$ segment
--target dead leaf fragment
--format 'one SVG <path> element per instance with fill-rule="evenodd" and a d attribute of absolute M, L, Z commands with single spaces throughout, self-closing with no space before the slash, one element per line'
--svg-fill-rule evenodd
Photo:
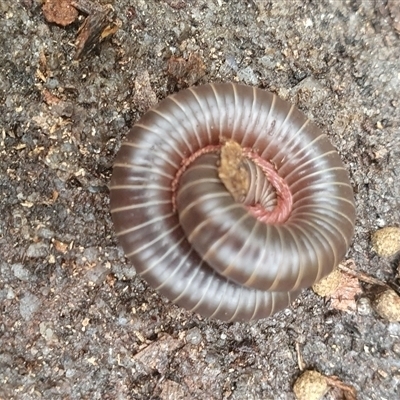
<path fill-rule="evenodd" d="M 331 306 L 335 309 L 348 312 L 352 312 L 356 310 L 357 306 L 356 301 L 357 296 L 361 294 L 362 290 L 357 277 L 340 271 L 339 269 L 335 269 L 332 273 L 313 286 L 313 290 L 322 297 L 326 297 L 331 299 Z"/>
<path fill-rule="evenodd" d="M 48 22 L 57 24 L 62 26 L 66 26 L 74 22 L 78 15 L 78 12 L 75 7 L 72 6 L 72 0 L 46 0 L 42 8 L 43 13 L 45 18 Z"/>
<path fill-rule="evenodd" d="M 338 310 L 349 312 L 355 311 L 357 307 L 356 303 L 356 299 L 362 292 L 358 279 L 352 276 L 346 274 L 342 274 L 342 278 L 341 283 L 339 287 L 331 297 L 332 302 L 331 303 L 332 307 Z"/>
<path fill-rule="evenodd" d="M 191 53 L 186 61 L 184 58 L 172 56 L 168 61 L 168 74 L 174 78 L 178 83 L 188 85 L 186 86 L 191 86 L 199 80 L 205 73 L 205 66 L 202 60 L 201 56 L 196 53 Z"/>
<path fill-rule="evenodd" d="M 105 6 L 101 8 L 82 8 L 82 1 L 74 1 L 73 3 L 75 7 L 89 14 L 79 29 L 76 44 L 76 53 L 74 57 L 76 60 L 89 53 L 100 43 L 107 37 L 115 33 L 119 28 L 120 24 L 118 21 L 114 22 L 112 5 Z"/>

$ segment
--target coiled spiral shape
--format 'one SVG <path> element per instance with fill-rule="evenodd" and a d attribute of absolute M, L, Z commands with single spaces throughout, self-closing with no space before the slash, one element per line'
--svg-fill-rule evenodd
<path fill-rule="evenodd" d="M 299 292 L 327 275 L 343 258 L 350 244 L 354 229 L 355 211 L 352 187 L 340 158 L 326 136 L 295 107 L 267 91 L 242 85 L 227 83 L 205 85 L 188 89 L 168 97 L 144 115 L 129 133 L 116 158 L 111 183 L 111 210 L 117 236 L 127 256 L 139 273 L 150 285 L 172 301 L 204 316 L 229 321 L 246 321 L 263 318 L 289 305 Z M 228 140 L 237 143 L 243 151 L 243 165 L 249 178 L 248 188 L 242 200 L 235 199 L 220 178 L 219 171 L 221 143 Z"/>

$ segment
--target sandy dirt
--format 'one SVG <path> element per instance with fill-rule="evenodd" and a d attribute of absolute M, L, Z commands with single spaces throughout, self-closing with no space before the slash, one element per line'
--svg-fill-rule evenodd
<path fill-rule="evenodd" d="M 204 319 L 171 304 L 148 287 L 129 264 L 117 242 L 109 212 L 108 186 L 114 157 L 129 128 L 152 104 L 188 85 L 222 81 L 235 81 L 264 88 L 295 104 L 327 133 L 348 168 L 355 191 L 357 210 L 356 234 L 345 260 L 354 260 L 356 269 L 398 288 L 399 257 L 380 258 L 372 249 L 371 236 L 378 228 L 400 224 L 400 12 L 397 0 L 262 1 L 258 0 L 122 0 L 113 2 L 114 15 L 121 23 L 120 29 L 101 44 L 98 49 L 74 62 L 76 35 L 85 15 L 66 27 L 45 21 L 40 0 L 0 1 L 0 399 L 294 399 L 293 384 L 301 373 L 300 366 L 334 376 L 355 388 L 359 399 L 388 400 L 400 398 L 400 323 L 386 321 L 372 309 L 373 287 L 364 283 L 354 311 L 340 311 L 310 290 L 304 291 L 292 307 L 268 319 L 250 323 L 223 323 Z M 331 393 L 325 399 L 340 398 Z"/>

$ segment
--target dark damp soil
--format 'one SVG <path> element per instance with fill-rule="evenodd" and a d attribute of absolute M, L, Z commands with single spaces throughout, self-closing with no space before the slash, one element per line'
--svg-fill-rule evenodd
<path fill-rule="evenodd" d="M 357 201 L 357 224 L 354 242 L 345 259 L 353 259 L 357 269 L 395 286 L 398 282 L 398 258 L 382 259 L 371 250 L 371 234 L 383 226 L 400 226 L 400 58 L 399 11 L 394 0 L 273 1 L 246 0 L 122 0 L 113 2 L 114 13 L 121 23 L 120 30 L 79 61 L 74 61 L 76 34 L 85 14 L 66 28 L 45 21 L 39 0 L 1 1 L 0 10 L 0 399 L 294 399 L 292 385 L 300 373 L 298 355 L 302 357 L 306 369 L 314 369 L 354 386 L 360 399 L 394 399 L 400 397 L 400 324 L 384 321 L 370 306 L 371 288 L 363 285 L 362 304 L 353 312 L 338 311 L 310 290 L 304 292 L 291 308 L 260 322 L 227 324 L 206 320 L 168 303 L 138 278 L 117 243 L 109 213 L 108 185 L 116 151 L 131 126 L 153 103 L 188 85 L 219 81 L 236 81 L 267 89 L 296 104 L 329 135 L 349 170 Z"/>

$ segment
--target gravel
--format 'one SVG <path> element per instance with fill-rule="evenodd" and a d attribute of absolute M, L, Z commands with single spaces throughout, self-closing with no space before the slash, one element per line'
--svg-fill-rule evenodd
<path fill-rule="evenodd" d="M 302 0 L 263 1 L 191 0 L 168 1 L 142 0 L 113 2 L 114 12 L 122 26 L 91 53 L 74 62 L 74 43 L 84 15 L 66 28 L 45 21 L 39 0 L 4 1 L 0 5 L 0 303 L 0 398 L 9 399 L 269 399 L 294 399 L 293 384 L 301 372 L 298 361 L 301 357 L 306 369 L 315 369 L 325 375 L 334 375 L 356 389 L 359 399 L 382 400 L 400 398 L 400 324 L 386 322 L 373 311 L 366 299 L 352 312 L 339 311 L 307 289 L 291 308 L 263 321 L 227 324 L 204 319 L 170 304 L 147 286 L 129 265 L 115 237 L 109 210 L 108 186 L 114 157 L 129 128 L 154 102 L 191 84 L 221 81 L 237 81 L 265 88 L 296 104 L 328 134 L 348 168 L 355 191 L 358 217 L 354 242 L 346 258 L 354 260 L 356 268 L 398 288 L 399 258 L 382 258 L 372 250 L 371 235 L 379 228 L 400 225 L 400 61 L 399 10 L 394 0 L 370 0 L 306 2 Z M 365 284 L 363 298 L 372 298 L 374 288 Z"/>

